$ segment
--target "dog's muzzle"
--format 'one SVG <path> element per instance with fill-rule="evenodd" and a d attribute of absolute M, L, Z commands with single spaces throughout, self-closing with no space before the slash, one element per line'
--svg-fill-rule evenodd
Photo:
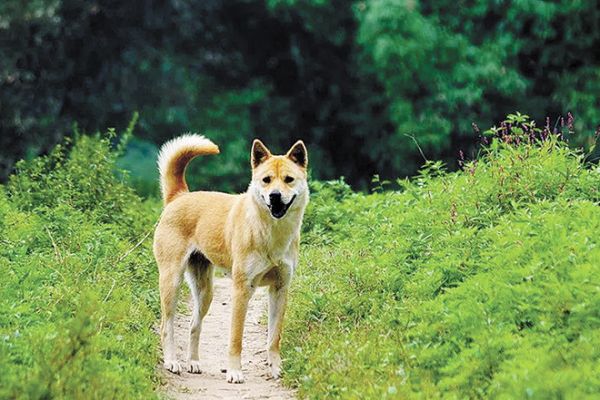
<path fill-rule="evenodd" d="M 280 193 L 271 193 L 269 196 L 269 202 L 268 207 L 270 211 L 272 216 L 277 219 L 282 218 L 286 213 L 296 198 L 296 194 L 292 198 L 287 204 L 283 202 L 282 198 Z"/>

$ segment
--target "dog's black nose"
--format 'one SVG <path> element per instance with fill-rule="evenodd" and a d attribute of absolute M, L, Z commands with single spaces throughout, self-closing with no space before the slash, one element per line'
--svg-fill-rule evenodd
<path fill-rule="evenodd" d="M 281 193 L 278 191 L 274 191 L 269 194 L 269 199 L 271 203 L 276 202 L 280 202 L 281 200 Z"/>

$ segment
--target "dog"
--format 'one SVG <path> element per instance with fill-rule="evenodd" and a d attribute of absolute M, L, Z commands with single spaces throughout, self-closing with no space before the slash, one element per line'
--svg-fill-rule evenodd
<path fill-rule="evenodd" d="M 181 373 L 183 367 L 177 362 L 174 335 L 174 321 L 178 291 L 184 274 L 193 298 L 193 312 L 189 331 L 188 372 L 200 374 L 199 357 L 199 338 L 203 319 L 211 305 L 214 266 L 229 270 L 232 280 L 232 309 L 228 364 L 226 378 L 229 383 L 244 383 L 244 377 L 241 368 L 242 339 L 248 304 L 257 286 L 268 286 L 269 297 L 267 354 L 272 376 L 277 380 L 281 375 L 280 341 L 289 285 L 298 262 L 301 225 L 309 197 L 307 178 L 307 149 L 302 141 L 296 142 L 285 155 L 273 155 L 259 139 L 253 141 L 250 157 L 252 176 L 247 192 L 235 195 L 208 191 L 190 192 L 185 179 L 186 166 L 196 156 L 218 154 L 220 149 L 208 139 L 200 135 L 190 134 L 173 139 L 162 146 L 158 159 L 161 190 L 164 208 L 155 231 L 153 249 L 159 270 L 159 284 L 161 307 L 161 322 L 160 333 L 164 358 L 164 367 L 172 373 Z"/>

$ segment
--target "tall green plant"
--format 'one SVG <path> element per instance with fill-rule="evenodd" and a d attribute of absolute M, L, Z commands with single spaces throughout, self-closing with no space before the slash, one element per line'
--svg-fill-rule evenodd
<path fill-rule="evenodd" d="M 414 180 L 401 180 L 402 192 L 344 195 L 339 202 L 334 195 L 338 183 L 317 190 L 318 210 L 331 210 L 325 213 L 309 210 L 303 255 L 291 297 L 285 347 L 287 381 L 299 386 L 300 397 L 313 398 L 595 398 L 600 391 L 597 366 L 600 361 L 600 316 L 598 312 L 600 275 L 599 231 L 600 172 L 582 165 L 582 155 L 569 149 L 558 133 L 537 128 L 524 114 L 510 115 L 500 127 L 490 131 L 489 145 L 472 161 L 464 160 L 460 172 L 447 172 L 438 161 L 429 163 Z"/>
<path fill-rule="evenodd" d="M 4 371 L 0 377 L 0 398 L 36 399 L 59 398 L 153 398 L 155 383 L 154 368 L 158 359 L 156 335 L 152 329 L 157 317 L 156 271 L 148 238 L 161 207 L 153 202 L 142 202 L 116 172 L 115 161 L 118 155 L 113 148 L 114 131 L 105 135 L 79 136 L 57 148 L 50 155 L 22 162 L 6 187 L 0 187 L 0 270 L 3 276 L 0 290 L 0 368 Z"/>

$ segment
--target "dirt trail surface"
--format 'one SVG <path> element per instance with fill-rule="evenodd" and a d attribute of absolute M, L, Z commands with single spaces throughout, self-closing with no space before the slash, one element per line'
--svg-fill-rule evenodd
<path fill-rule="evenodd" d="M 269 368 L 266 364 L 266 352 L 267 328 L 265 324 L 261 324 L 266 312 L 267 298 L 265 288 L 258 288 L 251 300 L 246 321 L 243 341 L 242 368 L 245 378 L 245 384 L 232 384 L 225 382 L 226 374 L 222 372 L 227 366 L 227 352 L 231 307 L 230 295 L 231 291 L 231 279 L 215 276 L 214 285 L 214 298 L 209 311 L 203 322 L 200 338 L 200 350 L 201 374 L 191 374 L 187 372 L 177 375 L 170 373 L 159 366 L 166 384 L 161 391 L 169 398 L 178 400 L 217 399 L 295 399 L 294 392 L 284 387 L 270 377 Z M 179 361 L 183 363 L 184 371 L 187 371 L 186 357 L 188 342 L 190 316 L 179 313 L 175 320 L 175 336 Z"/>

